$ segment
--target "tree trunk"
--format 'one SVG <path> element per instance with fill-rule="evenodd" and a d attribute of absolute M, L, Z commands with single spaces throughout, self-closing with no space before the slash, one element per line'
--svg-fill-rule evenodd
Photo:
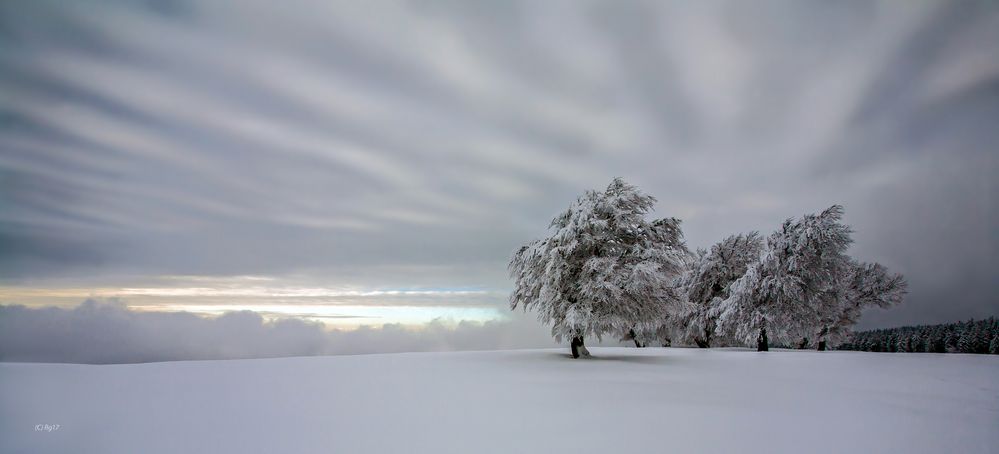
<path fill-rule="evenodd" d="M 630 329 L 628 335 L 633 341 L 636 347 L 636 348 L 640 348 L 644 347 L 637 338 L 637 336 L 634 330 L 635 329 Z"/>
<path fill-rule="evenodd" d="M 828 334 L 829 330 L 828 326 L 823 326 L 823 327 L 820 333 L 819 341 L 817 347 L 817 351 L 825 351 L 827 347 L 827 343 L 825 337 Z"/>
<path fill-rule="evenodd" d="M 572 338 L 570 346 L 571 348 L 573 358 L 578 358 L 581 356 L 586 357 L 590 357 L 590 352 L 586 349 L 583 336 L 576 336 Z"/>
<path fill-rule="evenodd" d="M 583 338 L 578 336 L 572 338 L 570 345 L 573 358 L 579 358 L 580 356 L 579 347 L 583 345 Z"/>
<path fill-rule="evenodd" d="M 766 327 L 762 328 L 758 337 L 758 351 L 768 351 L 768 341 Z"/>
<path fill-rule="evenodd" d="M 694 341 L 697 347 L 702 348 L 710 348 L 711 339 L 713 334 L 712 330 L 708 328 L 703 329 L 704 337 L 695 337 Z"/>

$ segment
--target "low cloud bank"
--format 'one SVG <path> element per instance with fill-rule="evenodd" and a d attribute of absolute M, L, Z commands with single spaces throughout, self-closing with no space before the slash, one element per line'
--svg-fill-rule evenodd
<path fill-rule="evenodd" d="M 17 305 L 0 305 L 0 361 L 19 362 L 54 362 L 100 364 L 188 360 L 256 358 L 274 357 L 426 351 L 479 350 L 548 347 L 556 345 L 545 329 L 529 318 L 530 314 L 517 313 L 511 321 L 461 322 L 456 325 L 433 322 L 418 330 L 392 324 L 377 328 L 366 327 L 355 330 L 328 330 L 322 324 L 297 319 L 265 320 L 257 313 L 249 311 L 231 312 L 215 318 L 208 318 L 185 312 L 143 312 L 130 310 L 123 303 L 88 300 L 71 310 L 55 307 L 33 308 Z"/>

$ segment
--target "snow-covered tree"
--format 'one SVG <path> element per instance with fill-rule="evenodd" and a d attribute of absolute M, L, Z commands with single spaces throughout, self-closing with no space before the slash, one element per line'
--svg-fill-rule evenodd
<path fill-rule="evenodd" d="M 859 263 L 845 254 L 852 241 L 850 228 L 842 223 L 843 208 L 837 204 L 820 213 L 806 215 L 797 220 L 789 219 L 768 238 L 760 261 L 749 268 L 744 276 L 733 284 L 730 297 L 723 303 L 721 322 L 736 335 L 748 343 L 755 334 L 759 350 L 766 350 L 769 336 L 787 344 L 792 338 L 805 339 L 800 345 L 806 346 L 809 338 L 817 339 L 818 350 L 824 350 L 828 343 L 844 341 L 864 309 L 870 307 L 887 307 L 899 303 L 906 293 L 906 283 L 901 275 L 888 273 L 885 267 L 879 264 Z M 890 350 L 911 349 L 909 336 L 895 338 L 884 347 Z"/>
<path fill-rule="evenodd" d="M 745 274 L 732 284 L 729 298 L 724 301 L 719 322 L 724 331 L 747 343 L 756 338 L 758 351 L 768 350 L 770 338 L 785 343 L 804 337 L 818 317 L 818 302 L 838 279 L 842 279 L 851 262 L 845 252 L 851 242 L 850 229 L 841 223 L 843 208 L 837 204 L 820 213 L 806 215 L 797 220 L 787 218 L 780 228 L 767 238 L 761 259 L 748 268 Z"/>
<path fill-rule="evenodd" d="M 859 319 L 864 309 L 872 307 L 886 308 L 900 303 L 906 294 L 907 284 L 900 274 L 890 274 L 883 265 L 876 263 L 858 263 L 852 260 L 846 268 L 838 270 L 843 275 L 834 277 L 824 295 L 820 296 L 818 300 L 817 322 L 813 331 L 818 343 L 818 350 L 825 350 L 828 343 L 839 343 L 848 337 L 851 328 Z"/>
<path fill-rule="evenodd" d="M 552 326 L 552 334 L 557 340 L 570 339 L 573 356 L 588 355 L 584 342 L 585 337 L 653 329 L 664 314 L 676 313 L 682 309 L 683 301 L 675 287 L 676 278 L 682 270 L 687 251 L 677 218 L 668 218 L 650 222 L 645 217 L 652 209 L 656 199 L 616 177 L 604 191 L 587 191 L 551 222 L 548 237 L 526 244 L 516 252 L 509 265 L 510 275 L 516 282 L 510 298 L 511 309 L 537 310 L 539 321 Z"/>
<path fill-rule="evenodd" d="M 715 335 L 717 320 L 721 312 L 723 301 L 729 297 L 731 284 L 744 275 L 749 266 L 758 261 L 763 244 L 762 238 L 756 231 L 745 234 L 733 235 L 712 246 L 709 250 L 699 250 L 681 281 L 681 288 L 691 305 L 690 309 L 679 317 L 679 325 L 685 337 L 693 342 L 699 347 L 705 348 L 710 347 Z"/>
<path fill-rule="evenodd" d="M 975 334 L 973 330 L 969 327 L 962 331 L 958 339 L 957 346 L 959 352 L 964 353 L 975 353 Z"/>
<path fill-rule="evenodd" d="M 942 328 L 938 328 L 933 332 L 929 345 L 928 352 L 937 353 L 947 353 L 947 334 Z"/>

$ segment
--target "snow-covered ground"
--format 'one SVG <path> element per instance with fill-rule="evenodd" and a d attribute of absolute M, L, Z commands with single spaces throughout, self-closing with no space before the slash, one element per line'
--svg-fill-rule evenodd
<path fill-rule="evenodd" d="M 564 349 L 449 353 L 427 353 L 110 365 L 24 364 L 0 363 L 0 453 L 276 453 L 283 452 L 362 453 L 551 453 L 628 452 L 727 453 L 999 453 L 999 356 L 788 351 L 761 353 L 733 350 L 592 348 L 595 359 L 570 360 Z"/>

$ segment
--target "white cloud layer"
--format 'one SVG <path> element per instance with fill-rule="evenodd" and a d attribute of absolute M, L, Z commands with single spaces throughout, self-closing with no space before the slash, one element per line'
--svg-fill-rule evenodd
<path fill-rule="evenodd" d="M 353 330 L 326 330 L 323 325 L 292 318 L 266 321 L 259 314 L 249 311 L 231 312 L 210 319 L 185 312 L 143 312 L 130 310 L 120 303 L 89 300 L 74 308 L 29 308 L 21 306 L 0 305 L 0 361 L 27 362 L 62 362 L 100 364 L 187 360 L 227 359 L 402 352 L 505 349 L 549 347 L 556 345 L 546 331 L 526 315 L 519 313 L 509 321 L 447 323 L 442 321 L 432 322 L 419 329 L 390 324 L 377 328 L 364 327 Z"/>

